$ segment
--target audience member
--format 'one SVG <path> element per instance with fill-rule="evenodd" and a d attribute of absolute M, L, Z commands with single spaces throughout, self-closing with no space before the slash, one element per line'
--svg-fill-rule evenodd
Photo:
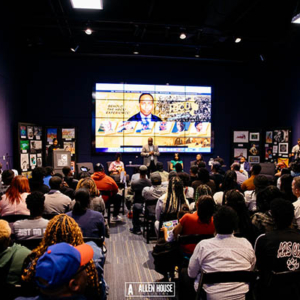
<path fill-rule="evenodd" d="M 4 170 L 2 174 L 2 180 L 3 184 L 1 186 L 0 192 L 0 196 L 2 196 L 6 192 L 10 185 L 15 175 L 13 171 L 11 170 Z"/>
<path fill-rule="evenodd" d="M 44 184 L 44 180 L 43 182 L 46 173 L 44 168 L 40 167 L 37 167 L 32 170 L 32 177 L 33 178 L 29 179 L 29 184 L 31 192 L 38 191 L 44 193 L 42 194 L 48 193 L 50 189 L 49 188 L 48 186 Z"/>
<path fill-rule="evenodd" d="M 0 220 L 0 273 L 4 272 L 4 276 L 0 276 L 2 280 L 6 280 L 1 282 L 1 285 L 7 284 L 8 285 L 13 285 L 20 284 L 21 282 L 22 267 L 25 259 L 30 253 L 31 251 L 25 247 L 22 246 L 15 243 L 10 247 L 11 239 L 11 229 L 8 222 L 4 220 Z M 4 289 L 2 292 L 2 297 L 6 295 Z"/>
<path fill-rule="evenodd" d="M 224 205 L 225 203 L 225 196 L 227 191 L 234 189 L 238 189 L 237 178 L 236 172 L 231 170 L 228 170 L 225 174 L 223 182 L 220 187 L 222 191 L 218 192 L 213 195 L 214 200 L 217 205 Z"/>
<path fill-rule="evenodd" d="M 292 189 L 292 184 L 293 178 L 291 175 L 285 174 L 278 179 L 281 179 L 279 188 L 282 193 L 282 197 L 286 200 L 290 201 L 291 202 L 295 202 L 297 199 L 297 197 L 293 194 Z"/>
<path fill-rule="evenodd" d="M 180 219 L 179 224 L 175 227 L 173 231 L 175 239 L 177 238 L 178 234 L 186 235 L 197 234 L 205 234 L 210 235 L 208 234 L 214 235 L 215 229 L 213 222 L 213 215 L 215 211 L 215 204 L 212 197 L 207 195 L 203 195 L 205 196 L 200 196 L 197 202 L 198 204 L 197 212 L 191 214 L 187 213 Z M 197 244 L 187 244 L 182 247 L 183 252 L 191 256 Z"/>
<path fill-rule="evenodd" d="M 91 174 L 90 173 L 86 171 L 83 171 L 79 173 L 78 178 L 80 180 L 86 178 L 90 178 L 91 176 Z"/>
<path fill-rule="evenodd" d="M 299 269 L 299 254 L 300 234 L 294 229 L 292 229 L 292 224 L 294 216 L 294 208 L 292 202 L 282 199 L 275 199 L 270 203 L 271 211 L 275 224 L 275 230 L 269 232 L 258 237 L 255 247 L 255 251 L 257 259 L 257 268 L 260 274 L 258 284 L 257 295 L 257 299 L 299 299 L 300 293 L 300 288 L 299 284 L 290 284 L 287 282 L 277 283 L 271 281 L 272 275 L 272 271 L 279 272 L 285 272 L 294 271 Z"/>
<path fill-rule="evenodd" d="M 49 166 L 45 167 L 45 172 L 46 172 L 45 176 L 43 180 L 45 185 L 47 185 L 50 189 L 50 186 L 49 182 L 53 174 L 53 168 L 54 167 Z"/>
<path fill-rule="evenodd" d="M 252 212 L 257 211 L 256 200 L 258 192 L 262 190 L 268 186 L 269 184 L 268 179 L 266 176 L 262 175 L 257 175 L 254 179 L 253 184 L 254 182 L 255 190 L 251 191 L 246 191 L 244 192 L 246 205 L 249 211 Z"/>
<path fill-rule="evenodd" d="M 134 170 L 135 173 L 131 176 L 130 187 L 132 183 L 140 179 L 140 171 L 139 167 L 135 167 Z M 146 179 L 148 179 L 148 177 L 146 174 Z"/>
<path fill-rule="evenodd" d="M 196 160 L 192 163 L 195 165 L 199 168 L 200 168 L 199 164 L 203 165 L 203 163 L 205 168 L 206 164 L 204 160 L 203 159 L 202 154 L 197 154 L 196 156 Z"/>
<path fill-rule="evenodd" d="M 60 214 L 51 219 L 49 222 L 43 239 L 39 246 L 33 250 L 29 256 L 25 259 L 24 265 L 26 266 L 23 272 L 22 279 L 25 283 L 30 284 L 35 284 L 35 278 L 37 273 L 36 272 L 37 262 L 42 255 L 47 252 L 48 247 L 52 245 L 64 242 L 72 245 L 73 246 L 78 246 L 83 244 L 83 236 L 80 228 L 74 219 L 64 214 Z M 99 286 L 98 275 L 93 261 L 90 260 L 86 269 L 87 275 L 87 289 L 85 293 L 86 296 L 89 295 L 91 299 L 96 299 L 101 292 Z"/>
<path fill-rule="evenodd" d="M 136 203 L 143 203 L 144 199 L 142 197 L 142 191 L 144 187 L 149 186 L 147 187 L 151 186 L 151 181 L 148 179 L 146 177 L 148 170 L 148 169 L 145 165 L 141 165 L 139 169 L 140 175 L 140 179 L 136 181 L 132 182 L 131 187 L 132 192 L 134 192 L 134 197 L 133 202 Z"/>
<path fill-rule="evenodd" d="M 63 175 L 59 173 L 56 173 L 52 176 L 59 177 L 61 179 L 60 192 L 63 194 L 67 196 L 72 200 L 74 199 L 75 193 L 74 189 L 70 188 L 64 179 Z"/>
<path fill-rule="evenodd" d="M 28 179 L 24 176 L 19 175 L 14 177 L 12 181 L 10 186 L 2 197 L 0 203 L 0 210 L 1 216 L 12 215 L 18 214 L 21 215 L 29 215 L 30 213 L 27 208 L 25 200 L 29 194 L 30 191 Z"/>
<path fill-rule="evenodd" d="M 88 177 L 82 179 L 78 182 L 76 190 L 77 190 L 80 188 L 87 188 L 85 189 L 89 190 L 90 196 L 90 203 L 89 208 L 95 211 L 101 212 L 104 216 L 105 210 L 105 203 L 103 199 L 98 190 L 94 180 L 92 178 Z"/>
<path fill-rule="evenodd" d="M 49 181 L 50 187 L 51 188 L 48 194 L 45 194 L 44 213 L 47 214 L 59 214 L 67 212 L 70 208 L 71 200 L 68 196 L 65 195 L 60 192 L 60 187 L 62 183 L 62 179 L 61 178 L 57 176 L 53 176 Z"/>
<path fill-rule="evenodd" d="M 110 177 L 105 174 L 104 166 L 100 163 L 97 163 L 94 168 L 95 173 L 93 174 L 91 178 L 95 181 L 97 187 L 100 192 L 102 191 L 107 193 L 109 191 L 110 195 L 103 194 L 102 197 L 105 202 L 109 201 L 109 202 L 114 204 L 114 208 L 113 215 L 111 221 L 116 222 L 123 221 L 122 217 L 119 214 L 122 198 L 118 193 L 118 187 L 116 183 L 113 178 Z"/>
<path fill-rule="evenodd" d="M 84 295 L 86 287 L 88 283 L 88 273 L 86 270 L 86 266 L 88 266 L 94 255 L 94 250 L 90 245 L 84 244 L 74 247 L 72 245 L 65 243 L 60 243 L 49 246 L 43 255 L 38 260 L 36 266 L 36 275 L 35 280 L 37 285 L 39 286 L 40 296 L 36 298 L 26 298 L 20 297 L 15 300 L 35 299 L 37 300 L 48 299 L 87 299 Z"/>
<path fill-rule="evenodd" d="M 152 186 L 146 186 L 142 189 L 141 196 L 142 201 L 157 200 L 164 194 L 166 193 L 166 187 L 162 187 L 161 182 L 161 176 L 157 172 L 153 172 L 150 177 Z M 135 202 L 133 206 L 133 218 L 132 220 L 133 228 L 130 228 L 130 230 L 133 234 L 137 234 L 137 235 L 141 234 L 141 231 L 139 218 L 140 212 L 141 214 L 144 209 L 144 203 L 142 202 Z"/>
<path fill-rule="evenodd" d="M 244 237 L 245 238 L 253 245 L 258 235 L 258 231 L 252 223 L 249 214 L 249 212 L 246 206 L 244 197 L 242 193 L 237 190 L 231 190 L 226 193 L 225 198 L 225 205 L 226 205 L 234 209 L 238 216 L 238 226 L 236 230 L 235 229 L 235 234 L 240 237 Z"/>
<path fill-rule="evenodd" d="M 193 188 L 189 186 L 190 178 L 190 177 L 187 173 L 181 172 L 182 173 L 178 173 L 178 176 L 182 181 L 184 185 L 184 191 L 186 199 L 190 202 L 188 203 L 190 203 L 194 202 L 194 190 Z"/>
<path fill-rule="evenodd" d="M 122 171 L 125 171 L 124 164 L 121 160 L 121 154 L 116 152 L 115 161 L 111 162 L 110 167 L 109 165 L 109 170 L 108 170 L 110 175 L 120 175 Z"/>
<path fill-rule="evenodd" d="M 299 162 L 297 161 L 298 162 L 293 162 L 291 165 L 291 173 L 292 177 L 299 177 L 300 175 L 300 160 Z"/>
<path fill-rule="evenodd" d="M 78 180 L 74 179 L 73 176 L 73 172 L 69 166 L 64 166 L 66 167 L 63 167 L 62 171 L 64 175 L 64 180 L 71 189 L 75 190 L 77 186 Z"/>
<path fill-rule="evenodd" d="M 278 176 L 277 182 L 277 186 L 280 190 L 281 182 L 281 177 L 284 175 L 291 175 L 291 170 L 288 168 L 285 168 L 281 169 L 281 171 L 274 175 L 277 176 Z"/>
<path fill-rule="evenodd" d="M 198 180 L 198 166 L 196 165 L 192 165 L 190 168 L 190 179 L 189 186 L 191 186 L 194 181 Z"/>
<path fill-rule="evenodd" d="M 13 225 L 13 229 L 15 236 L 17 240 L 26 240 L 33 239 L 42 238 L 44 234 L 49 221 L 43 218 L 42 216 L 44 209 L 44 205 L 45 197 L 43 193 L 37 191 L 33 192 L 27 196 L 26 201 L 27 207 L 30 211 L 30 215 L 29 219 L 22 220 L 16 221 Z"/>
<path fill-rule="evenodd" d="M 238 271 L 250 271 L 254 269 L 256 260 L 253 248 L 249 242 L 244 238 L 238 238 L 233 236 L 234 231 L 238 225 L 238 217 L 236 213 L 231 207 L 223 206 L 218 210 L 214 216 L 214 223 L 217 234 L 214 238 L 203 240 L 197 244 L 189 263 L 188 272 L 189 277 L 196 278 L 195 283 L 195 289 L 197 292 L 201 271 L 207 272 Z M 208 285 L 204 285 L 204 289 L 209 299 L 242 299 L 248 291 L 249 289 L 248 285 L 244 283 L 219 283 L 221 284 Z"/>
<path fill-rule="evenodd" d="M 249 162 L 247 162 L 245 157 L 243 156 L 241 156 L 239 161 L 240 165 L 240 169 L 245 170 L 249 175 L 251 167 L 250 166 Z"/>
<path fill-rule="evenodd" d="M 270 211 L 270 205 L 273 200 L 277 198 L 281 198 L 282 194 L 277 187 L 273 186 L 269 186 L 264 189 L 258 192 L 257 195 L 256 205 L 257 207 L 257 211 L 252 217 L 252 223 L 256 226 L 260 233 L 263 233 L 268 232 L 273 230 L 275 225 L 274 220 Z"/>
<path fill-rule="evenodd" d="M 221 165 L 219 162 L 214 161 L 211 166 L 211 170 L 210 177 L 215 183 L 216 187 L 216 192 L 220 191 L 222 182 L 223 182 L 224 178 L 224 177 L 221 173 L 220 175 Z"/>
<path fill-rule="evenodd" d="M 170 165 L 170 171 L 176 170 L 175 169 L 176 164 L 181 164 L 183 170 L 183 162 L 180 158 L 180 157 L 179 153 L 176 153 L 174 154 L 174 158 L 175 159 L 171 160 Z"/>
<path fill-rule="evenodd" d="M 244 181 L 241 186 L 241 190 L 243 191 L 250 190 L 254 190 L 255 188 L 254 184 L 253 182 L 255 177 L 260 174 L 261 170 L 261 165 L 259 164 L 254 164 L 251 169 L 251 174 L 250 178 Z"/>
<path fill-rule="evenodd" d="M 152 173 L 158 173 L 161 177 L 162 184 L 164 182 L 168 182 L 169 173 L 164 170 L 163 167 L 163 163 L 161 162 L 157 162 L 156 167 L 157 169 L 158 170 Z"/>
<path fill-rule="evenodd" d="M 202 184 L 198 186 L 194 194 L 194 198 L 195 202 L 190 205 L 190 207 L 191 211 L 196 210 L 196 208 L 199 197 L 204 195 L 213 196 L 212 190 L 211 189 L 208 185 L 204 184 L 202 186 Z"/>
<path fill-rule="evenodd" d="M 77 222 L 81 229 L 84 237 L 94 237 L 96 238 L 105 237 L 105 231 L 104 218 L 102 213 L 89 209 L 90 203 L 90 195 L 88 190 L 84 188 L 81 188 L 75 191 L 75 204 L 72 211 L 68 212 L 67 215 L 73 218 Z"/>
<path fill-rule="evenodd" d="M 295 213 L 294 211 L 296 225 L 298 230 L 300 230 L 300 177 L 295 177 L 292 182 L 292 190 L 293 194 L 297 197 L 297 201 L 293 202 L 294 207 L 295 209 Z"/>
<path fill-rule="evenodd" d="M 240 164 L 238 163 L 233 163 L 231 166 L 231 170 L 235 171 L 235 172 L 237 176 L 237 182 L 239 185 L 239 186 L 245 181 L 248 179 L 248 176 L 245 175 L 244 170 L 241 170 L 240 168 Z"/>
<path fill-rule="evenodd" d="M 198 180 L 197 180 L 192 183 L 192 188 L 193 186 L 194 191 L 196 191 L 197 187 L 202 184 L 204 184 L 208 185 L 211 189 L 213 193 L 213 195 L 216 191 L 216 187 L 215 182 L 211 179 L 210 179 L 209 175 L 209 171 L 208 170 L 204 168 L 200 168 L 198 172 Z"/>

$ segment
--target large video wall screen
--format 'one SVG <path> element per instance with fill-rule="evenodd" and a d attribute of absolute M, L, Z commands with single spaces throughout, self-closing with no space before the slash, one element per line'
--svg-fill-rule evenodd
<path fill-rule="evenodd" d="M 95 109 L 93 119 L 93 129 L 95 136 L 95 152 L 140 152 L 143 145 L 146 144 L 149 137 L 153 138 L 155 144 L 159 146 L 161 152 L 198 152 L 207 153 L 211 152 L 211 87 L 192 86 L 150 85 L 116 84 L 96 83 L 95 96 Z"/>

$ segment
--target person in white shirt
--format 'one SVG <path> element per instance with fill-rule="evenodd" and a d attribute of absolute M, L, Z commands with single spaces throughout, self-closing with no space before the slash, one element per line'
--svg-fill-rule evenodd
<path fill-rule="evenodd" d="M 256 260 L 255 254 L 252 246 L 249 241 L 244 238 L 239 238 L 234 236 L 233 233 L 237 227 L 238 217 L 236 212 L 231 208 L 227 206 L 222 206 L 214 216 L 214 223 L 217 234 L 214 238 L 203 240 L 197 245 L 190 260 L 188 268 L 188 274 L 190 278 L 195 278 L 194 287 L 197 292 L 201 271 L 209 273 L 211 272 L 244 271 L 250 271 L 254 269 Z M 204 285 L 204 289 L 207 295 L 207 300 L 228 299 L 245 299 L 245 295 L 249 289 L 248 283 L 236 283 L 230 282 L 228 283 L 224 283 L 209 285 Z"/>
<path fill-rule="evenodd" d="M 295 218 L 295 221 L 297 225 L 297 228 L 299 231 L 300 227 L 300 177 L 295 177 L 292 182 L 292 190 L 293 194 L 297 197 L 297 202 L 296 200 L 293 204 L 295 208 L 294 214 Z"/>
<path fill-rule="evenodd" d="M 240 168 L 240 164 L 238 163 L 233 163 L 231 166 L 231 170 L 235 171 L 237 176 L 237 183 L 240 185 L 245 181 L 248 179 L 248 174 L 245 170 L 241 170 Z"/>
<path fill-rule="evenodd" d="M 294 158 L 296 161 L 299 157 L 300 159 L 300 138 L 298 138 L 297 145 L 295 145 L 292 149 L 292 154 L 291 152 L 290 157 L 294 157 Z"/>

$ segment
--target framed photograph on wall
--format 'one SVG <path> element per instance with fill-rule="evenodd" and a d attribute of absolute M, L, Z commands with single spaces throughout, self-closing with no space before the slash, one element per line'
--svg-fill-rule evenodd
<path fill-rule="evenodd" d="M 233 133 L 234 135 L 233 142 L 236 143 L 248 143 L 248 141 L 249 131 L 234 131 Z"/>
<path fill-rule="evenodd" d="M 273 132 L 271 131 L 266 131 L 266 142 L 267 144 L 271 144 L 273 141 Z"/>
<path fill-rule="evenodd" d="M 248 161 L 250 163 L 255 164 L 258 163 L 256 164 L 260 163 L 260 156 L 249 156 Z"/>
<path fill-rule="evenodd" d="M 247 160 L 248 155 L 247 157 L 247 148 L 234 148 L 234 159 L 239 160 L 243 155 Z"/>
<path fill-rule="evenodd" d="M 278 153 L 281 154 L 288 154 L 288 143 L 279 143 L 279 149 Z"/>
<path fill-rule="evenodd" d="M 259 141 L 260 139 L 260 133 L 258 132 L 250 132 L 250 135 L 249 140 L 252 141 Z"/>

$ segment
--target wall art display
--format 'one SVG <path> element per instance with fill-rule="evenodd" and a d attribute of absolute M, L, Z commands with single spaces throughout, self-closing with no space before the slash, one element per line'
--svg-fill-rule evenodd
<path fill-rule="evenodd" d="M 34 126 L 34 136 L 36 140 L 40 140 L 42 135 L 42 127 L 36 126 Z"/>
<path fill-rule="evenodd" d="M 42 158 L 41 157 L 37 157 L 37 161 L 36 159 L 37 163 L 37 167 L 42 167 Z"/>
<path fill-rule="evenodd" d="M 258 132 L 250 132 L 250 136 L 249 140 L 252 141 L 259 141 L 260 139 L 260 133 Z"/>
<path fill-rule="evenodd" d="M 254 156 L 257 156 L 259 153 L 258 148 L 258 144 L 251 144 L 251 148 L 249 149 L 249 153 Z"/>
<path fill-rule="evenodd" d="M 288 154 L 288 143 L 279 143 L 279 154 Z"/>
<path fill-rule="evenodd" d="M 285 165 L 284 168 L 288 168 L 289 164 L 289 159 L 287 158 L 278 158 L 278 164 L 281 163 L 283 163 Z"/>
<path fill-rule="evenodd" d="M 265 150 L 265 159 L 268 160 L 273 158 L 273 153 L 272 146 L 268 146 L 270 147 L 266 147 Z"/>
<path fill-rule="evenodd" d="M 31 126 L 27 126 L 27 129 L 28 139 L 33 139 L 34 135 L 33 134 L 33 127 Z"/>
<path fill-rule="evenodd" d="M 56 138 L 57 138 L 57 128 L 48 128 L 47 131 L 47 141 L 50 145 L 51 144 L 53 143 L 53 139 Z"/>
<path fill-rule="evenodd" d="M 27 179 L 31 179 L 32 177 L 32 172 L 30 171 L 25 171 L 27 172 L 22 172 L 22 175 L 26 177 Z"/>
<path fill-rule="evenodd" d="M 248 139 L 249 133 L 248 131 L 234 131 L 234 143 L 248 143 Z"/>
<path fill-rule="evenodd" d="M 273 154 L 277 154 L 278 152 L 278 145 L 274 145 L 273 148 Z"/>
<path fill-rule="evenodd" d="M 75 128 L 62 128 L 62 139 L 69 140 L 75 139 Z"/>
<path fill-rule="evenodd" d="M 27 171 L 29 168 L 29 158 L 28 154 L 21 154 L 20 157 L 21 167 L 22 171 Z"/>
<path fill-rule="evenodd" d="M 248 161 L 248 162 L 253 164 L 258 163 L 260 163 L 260 156 L 249 156 Z"/>
<path fill-rule="evenodd" d="M 27 138 L 27 131 L 26 126 L 20 126 L 20 138 Z"/>
<path fill-rule="evenodd" d="M 30 141 L 30 146 L 31 150 L 41 150 L 42 148 L 42 141 L 39 141 L 34 140 Z"/>
<path fill-rule="evenodd" d="M 37 163 L 36 160 L 36 154 L 30 154 L 30 166 L 33 170 L 35 168 Z"/>
<path fill-rule="evenodd" d="M 71 155 L 75 154 L 75 142 L 64 142 L 63 145 L 64 150 L 69 151 L 71 151 Z"/>
<path fill-rule="evenodd" d="M 63 167 L 68 165 L 68 155 L 66 154 L 60 154 L 59 156 L 58 154 L 57 165 L 59 167 Z"/>
<path fill-rule="evenodd" d="M 288 142 L 289 140 L 289 134 L 288 130 L 274 130 L 274 135 L 273 137 L 274 143 L 281 143 Z"/>
<path fill-rule="evenodd" d="M 270 144 L 271 143 L 273 142 L 273 132 L 271 131 L 266 131 L 266 143 Z"/>
<path fill-rule="evenodd" d="M 243 155 L 247 160 L 248 155 L 247 154 L 247 148 L 234 148 L 234 159 L 240 159 Z"/>
<path fill-rule="evenodd" d="M 20 149 L 21 151 L 25 151 L 29 150 L 29 141 L 27 140 L 20 140 Z"/>

